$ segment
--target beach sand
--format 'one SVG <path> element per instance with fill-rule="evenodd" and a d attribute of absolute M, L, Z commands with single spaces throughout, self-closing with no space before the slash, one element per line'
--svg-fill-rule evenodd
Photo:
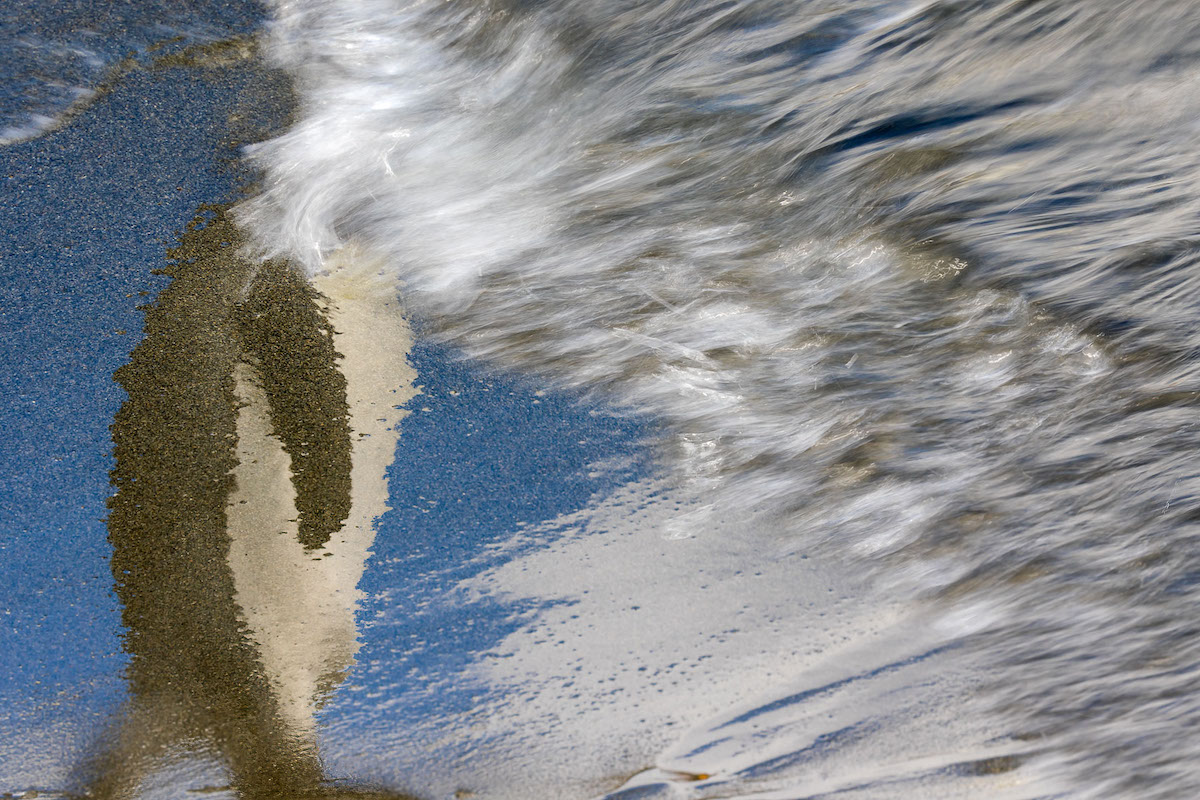
<path fill-rule="evenodd" d="M 239 236 L 225 212 L 252 184 L 238 149 L 287 123 L 290 104 L 286 80 L 261 66 L 253 40 L 236 38 L 124 64 L 87 105 L 45 136 L 0 150 L 7 178 L 0 210 L 16 221 L 2 252 L 8 336 L 5 461 L 14 526 L 3 541 L 0 580 L 11 589 L 0 724 L 0 793 L 81 791 L 169 798 L 203 790 L 221 796 L 317 795 L 329 786 L 386 786 L 427 797 L 582 798 L 625 790 L 627 797 L 718 796 L 734 788 L 782 798 L 800 781 L 825 791 L 892 774 L 900 785 L 957 762 L 990 765 L 962 777 L 1001 797 L 1012 743 L 984 727 L 950 727 L 938 709 L 969 696 L 970 686 L 939 651 L 939 635 L 903 610 L 872 604 L 871 589 L 839 566 L 790 550 L 767 520 L 732 519 L 679 501 L 645 453 L 649 424 L 458 360 L 451 350 L 412 340 L 392 283 L 380 282 L 367 254 L 350 252 L 309 287 L 283 264 L 254 267 L 237 256 Z M 858 729 L 878 734 L 859 750 L 834 735 Z"/>

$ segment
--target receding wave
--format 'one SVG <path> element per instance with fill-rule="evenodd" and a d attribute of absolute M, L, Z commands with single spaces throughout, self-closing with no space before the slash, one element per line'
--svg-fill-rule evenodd
<path fill-rule="evenodd" d="M 924 598 L 985 663 L 990 706 L 1082 796 L 1179 798 L 1200 791 L 1194 699 L 1197 583 L 1197 353 L 1199 162 L 1193 143 L 1200 104 L 1200 12 L 1192 2 L 951 2 L 670 0 L 666 2 L 305 0 L 277 4 L 270 43 L 275 60 L 295 73 L 303 107 L 294 129 L 252 151 L 266 176 L 262 194 L 239 209 L 264 255 L 287 256 L 316 274 L 348 243 L 382 257 L 406 283 L 405 301 L 430 332 L 478 358 L 586 390 L 662 422 L 662 464 L 698 506 L 767 514 L 785 523 L 773 545 L 795 553 L 818 548 L 872 568 L 893 598 Z M 704 533 L 703 511 L 674 520 L 671 536 Z"/>

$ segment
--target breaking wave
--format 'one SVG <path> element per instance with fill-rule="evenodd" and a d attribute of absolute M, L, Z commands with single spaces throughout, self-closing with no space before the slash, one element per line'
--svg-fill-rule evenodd
<path fill-rule="evenodd" d="M 991 707 L 1082 796 L 1183 798 L 1200 792 L 1195 605 L 1200 598 L 1197 449 L 1200 163 L 1194 143 L 1200 108 L 1200 9 L 1182 1 L 837 0 L 820 4 L 762 0 L 667 0 L 663 3 L 494 0 L 292 0 L 277 3 L 269 37 L 272 57 L 295 75 L 302 107 L 295 127 L 252 151 L 266 178 L 262 193 L 239 209 L 262 254 L 289 257 L 313 274 L 350 242 L 384 259 L 406 283 L 405 302 L 426 331 L 477 358 L 586 390 L 662 423 L 661 460 L 679 488 L 705 507 L 767 514 L 786 523 L 772 546 L 795 552 L 818 548 L 873 567 L 894 598 L 919 598 L 959 620 L 955 632 L 987 659 Z M 703 511 L 673 520 L 671 536 L 704 535 Z"/>

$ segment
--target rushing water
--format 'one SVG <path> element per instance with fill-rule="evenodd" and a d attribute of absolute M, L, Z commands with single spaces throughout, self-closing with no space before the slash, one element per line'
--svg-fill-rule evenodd
<path fill-rule="evenodd" d="M 289 132 L 252 150 L 267 177 L 263 194 L 240 209 L 260 248 L 321 274 L 327 257 L 349 242 L 384 259 L 406 283 L 406 303 L 428 330 L 481 359 L 585 389 L 663 422 L 662 458 L 678 487 L 711 507 L 772 518 L 780 553 L 817 549 L 870 567 L 888 595 L 931 603 L 982 664 L 982 697 L 1073 796 L 1185 798 L 1199 794 L 1197 576 L 1197 366 L 1200 67 L 1200 6 L 1183 0 L 933 0 L 929 2 L 733 0 L 724 2 L 296 0 L 277 4 L 269 35 L 272 58 L 295 75 L 301 98 L 299 121 Z M 671 536 L 703 534 L 710 518 L 702 509 L 674 521 Z"/>

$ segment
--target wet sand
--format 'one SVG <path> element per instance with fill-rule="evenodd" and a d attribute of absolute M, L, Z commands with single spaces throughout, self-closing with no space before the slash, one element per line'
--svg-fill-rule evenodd
<path fill-rule="evenodd" d="M 90 792 L 93 797 L 176 797 L 200 790 L 252 798 L 365 796 L 581 798 L 625 790 L 629 797 L 708 796 L 752 784 L 771 797 L 820 771 L 822 790 L 844 788 L 864 775 L 859 758 L 897 780 L 960 763 L 1006 765 L 1015 747 L 986 727 L 947 747 L 945 719 L 913 711 L 969 694 L 969 683 L 895 697 L 944 669 L 936 637 L 907 637 L 903 612 L 870 606 L 870 592 L 834 566 L 771 547 L 772 534 L 746 535 L 747 520 L 708 520 L 704 537 L 678 535 L 688 513 L 653 476 L 639 441 L 644 424 L 457 363 L 446 350 L 427 349 L 409 366 L 410 339 L 392 284 L 377 281 L 368 256 L 354 253 L 310 285 L 281 262 L 254 267 L 237 256 L 240 238 L 227 213 L 251 177 L 237 164 L 237 146 L 264 136 L 287 119 L 287 86 L 257 64 L 254 46 L 240 39 L 166 54 L 150 68 L 130 67 L 59 130 L 10 154 L 20 181 L 43 187 L 49 207 L 65 192 L 96 215 L 52 223 L 75 241 L 109 223 L 128 238 L 99 238 L 63 263 L 64 295 L 26 298 L 31 319 L 58 314 L 60 321 L 28 335 L 36 354 L 81 341 L 76 359 L 9 365 L 51 399 L 74 393 L 103 400 L 15 418 L 18 448 L 86 453 L 68 475 L 39 463 L 28 466 L 22 531 L 46 543 L 46 555 L 11 557 L 7 566 L 34 623 L 13 626 L 20 699 L 2 721 L 0 791 Z M 884 724 L 911 744 L 890 754 L 818 748 L 794 763 L 771 762 L 841 729 Z M 70 495 L 85 508 L 78 526 L 48 498 Z M 171 168 L 141 153 L 141 136 L 162 143 Z M 998 767 L 984 787 L 996 797 L 1014 782 Z M 61 577 L 83 587 L 80 593 L 38 594 Z M 757 723 L 774 724 L 774 749 L 763 749 Z M 913 741 L 937 757 L 924 766 L 914 759 Z M 83 155 L 112 153 L 89 173 Z M 73 369 L 91 382 L 63 388 Z M 974 788 L 986 768 L 962 773 Z"/>

